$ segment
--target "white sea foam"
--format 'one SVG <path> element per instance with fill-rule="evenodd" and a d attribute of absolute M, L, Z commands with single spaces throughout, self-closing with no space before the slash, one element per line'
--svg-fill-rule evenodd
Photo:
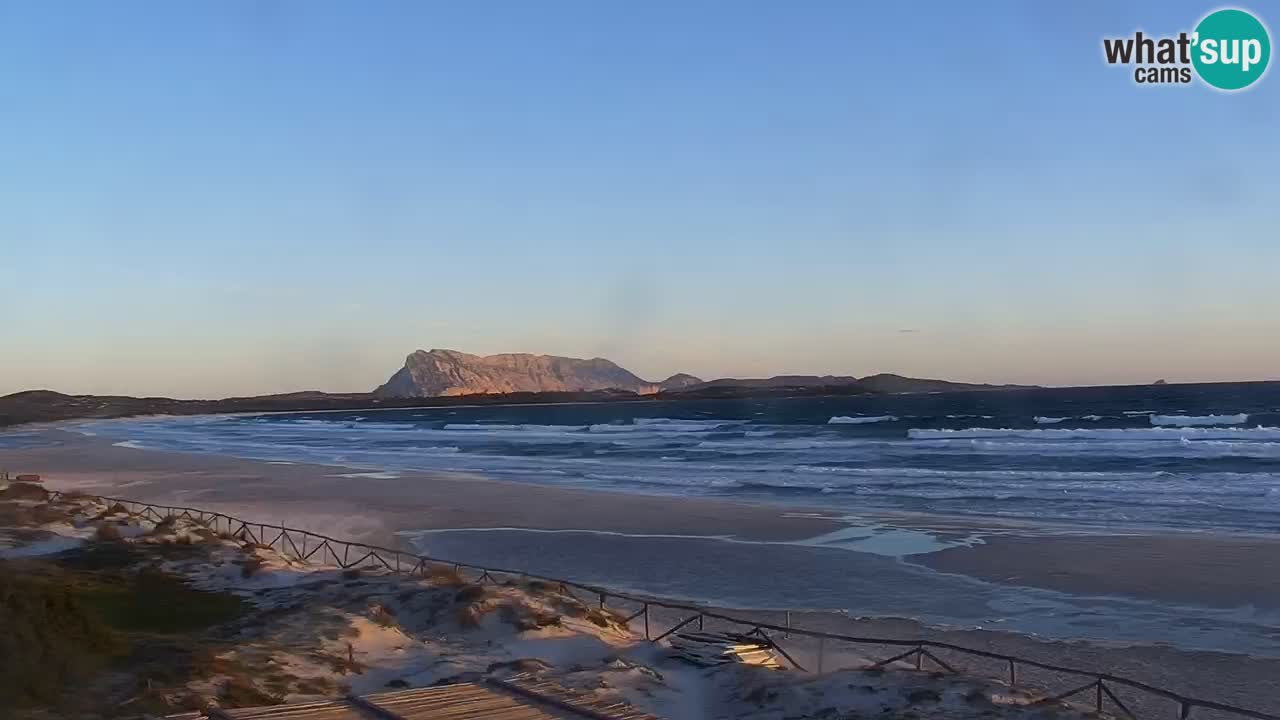
<path fill-rule="evenodd" d="M 141 450 L 146 449 L 141 442 L 133 440 L 127 440 L 114 443 L 111 445 L 118 447 Z"/>
<path fill-rule="evenodd" d="M 1065 421 L 1071 418 L 1066 417 L 1055 417 L 1035 416 L 1034 421 L 1038 424 L 1057 424 Z"/>
<path fill-rule="evenodd" d="M 885 416 L 833 416 L 828 420 L 828 424 L 867 424 L 898 421 L 899 417 L 887 415 Z"/>
<path fill-rule="evenodd" d="M 1014 438 L 1046 441 L 1063 440 L 1148 441 L 1210 440 L 1280 440 L 1280 427 L 1259 427 L 1253 428 L 1167 427 L 1111 429 L 1024 429 L 1002 428 L 932 429 L 908 429 L 908 438 L 914 440 L 932 440 Z"/>
<path fill-rule="evenodd" d="M 588 430 L 593 433 L 646 433 L 650 434 L 667 433 L 705 433 L 724 427 L 736 424 L 738 421 L 722 420 L 699 420 L 660 418 L 636 418 L 633 424 L 612 423 L 589 425 Z"/>
<path fill-rule="evenodd" d="M 1180 427 L 1197 426 L 1230 425 L 1239 425 L 1248 421 L 1248 414 L 1240 413 L 1241 414 L 1223 415 L 1189 416 L 1177 415 L 1150 415 L 1150 423 L 1155 426 L 1176 426 Z"/>
<path fill-rule="evenodd" d="M 104 421 L 100 434 L 127 447 L 238 455 L 263 460 L 352 466 L 350 482 L 402 482 L 374 479 L 421 471 L 452 472 L 574 487 L 594 487 L 647 494 L 733 497 L 737 492 L 780 499 L 820 498 L 833 507 L 920 507 L 923 500 L 940 511 L 1128 523 L 1145 522 L 1272 529 L 1280 519 L 1280 427 L 1255 414 L 1252 425 L 1149 425 L 1147 417 L 1163 411 L 1176 418 L 1209 416 L 1210 408 L 1123 411 L 1081 404 L 1056 423 L 1027 424 L 1033 416 L 1057 420 L 1038 407 L 1027 408 L 1013 429 L 964 407 L 944 424 L 961 430 L 934 429 L 946 412 L 871 416 L 837 404 L 822 414 L 836 418 L 776 424 L 745 412 L 742 417 L 638 418 L 619 413 L 614 424 L 516 424 L 526 417 L 505 411 L 490 415 L 433 413 L 437 422 L 394 422 L 405 415 L 369 415 L 370 420 L 248 419 L 197 422 L 185 419 Z M 1115 428 L 1108 422 L 1131 416 L 1142 427 Z M 551 416 L 558 420 L 604 419 L 593 413 Z M 844 417 L 856 423 L 853 428 L 837 428 Z"/>
<path fill-rule="evenodd" d="M 1132 441 L 1057 441 L 1046 438 L 1041 442 L 1018 438 L 998 439 L 966 439 L 917 441 L 919 447 L 933 452 L 965 455 L 974 453 L 999 456 L 1045 456 L 1064 457 L 1089 456 L 1115 458 L 1210 457 L 1268 458 L 1280 457 L 1280 442 L 1271 442 L 1189 439 L 1181 437 L 1180 442 L 1164 442 L 1137 439 Z"/>
<path fill-rule="evenodd" d="M 1066 481 L 1091 483 L 1120 481 L 1157 480 L 1172 477 L 1172 473 L 1160 471 L 1124 472 L 1100 471 L 984 470 L 939 469 L 908 467 L 857 467 L 798 465 L 794 468 L 799 473 L 826 474 L 871 478 L 883 478 L 889 481 L 896 481 L 902 478 L 951 480 L 993 480 L 1003 482 L 1014 480 Z M 1275 479 L 1275 474 L 1258 474 L 1264 478 Z"/>
<path fill-rule="evenodd" d="M 646 429 L 667 432 L 704 432 L 734 424 L 735 421 L 717 419 L 713 420 L 697 420 L 662 418 L 634 418 L 635 425 Z"/>

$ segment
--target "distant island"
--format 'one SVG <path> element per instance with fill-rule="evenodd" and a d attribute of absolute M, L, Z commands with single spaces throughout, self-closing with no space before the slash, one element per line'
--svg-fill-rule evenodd
<path fill-rule="evenodd" d="M 368 393 L 333 393 L 313 391 L 207 400 L 189 400 L 160 397 L 70 395 L 50 390 L 29 390 L 0 397 L 0 427 L 83 418 L 110 418 L 143 415 L 179 415 L 317 411 L 444 406 L 735 398 L 739 397 L 847 395 L 1031 389 L 1035 386 L 973 384 L 881 374 L 864 377 L 840 376 L 783 375 L 766 378 L 725 378 L 708 381 L 681 372 L 659 382 L 649 382 L 604 358 L 583 359 L 520 353 L 480 356 L 449 350 L 418 351 L 411 354 L 387 382 Z"/>
<path fill-rule="evenodd" d="M 412 352 L 388 381 L 373 391 L 375 397 L 392 398 L 465 396 L 520 392 L 576 392 L 621 391 L 645 395 L 714 397 L 765 394 L 825 392 L 831 394 L 936 392 L 971 390 L 1024 389 L 1030 386 L 972 384 L 882 374 L 861 378 L 846 376 L 783 375 L 760 379 L 728 378 L 706 381 L 685 373 L 678 373 L 658 382 L 646 381 L 612 361 L 602 358 L 583 359 L 557 356 L 514 353 L 481 356 L 443 349 Z"/>
<path fill-rule="evenodd" d="M 525 392 L 582 392 L 617 390 L 647 395 L 694 386 L 703 382 L 698 378 L 680 372 L 660 382 L 646 381 L 611 361 L 603 358 L 584 359 L 523 353 L 509 353 L 481 356 L 445 349 L 433 349 L 429 351 L 418 350 L 407 357 L 402 368 L 396 371 L 387 382 L 372 391 L 376 397 L 430 397 Z"/>

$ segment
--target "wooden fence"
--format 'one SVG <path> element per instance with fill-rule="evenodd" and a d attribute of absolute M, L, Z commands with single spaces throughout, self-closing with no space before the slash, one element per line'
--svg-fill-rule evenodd
<path fill-rule="evenodd" d="M 125 507 L 129 512 L 159 522 L 169 518 L 186 518 L 223 535 L 270 547 L 284 555 L 302 561 L 351 568 L 372 564 L 394 573 L 426 576 L 432 568 L 449 568 L 467 580 L 465 572 L 473 573 L 472 583 L 501 583 L 500 578 L 547 582 L 577 598 L 573 591 L 589 594 L 602 610 L 611 602 L 629 604 L 635 611 L 625 618 L 625 623 L 642 622 L 646 639 L 656 642 L 696 622 L 701 630 L 709 620 L 747 630 L 744 634 L 758 637 L 797 669 L 806 670 L 778 641 L 779 634 L 785 638 L 804 637 L 818 641 L 816 671 L 823 672 L 828 643 L 896 647 L 901 651 L 872 664 L 874 668 L 900 661 L 912 661 L 917 668 L 957 674 L 959 670 L 939 655 L 950 653 L 997 663 L 1002 667 L 1002 678 L 1015 687 L 1028 668 L 1083 680 L 1045 698 L 1049 702 L 1087 697 L 1096 712 L 1110 711 L 1135 720 L 1140 716 L 1116 694 L 1121 689 L 1170 702 L 1180 720 L 1188 720 L 1197 708 L 1226 716 L 1259 720 L 1280 720 L 1280 715 L 1192 697 L 1117 675 L 1065 666 L 944 642 L 925 639 L 894 639 L 823 632 L 791 625 L 789 612 L 785 625 L 738 617 L 693 604 L 640 596 L 564 579 L 543 576 L 519 570 L 481 566 L 329 537 L 310 531 L 250 521 L 217 512 L 103 496 L 50 492 L 50 502 L 77 497 Z M 678 613 L 679 621 L 655 634 L 651 615 L 654 607 Z"/>

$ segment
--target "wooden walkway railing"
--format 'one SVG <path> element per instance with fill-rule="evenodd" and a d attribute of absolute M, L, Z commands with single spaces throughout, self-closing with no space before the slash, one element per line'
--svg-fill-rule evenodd
<path fill-rule="evenodd" d="M 426 576 L 431 568 L 449 568 L 461 575 L 467 571 L 478 574 L 473 583 L 499 582 L 498 577 L 547 582 L 572 595 L 574 590 L 590 594 L 602 609 L 611 601 L 629 603 L 637 609 L 625 619 L 627 624 L 642 620 L 646 639 L 656 642 L 696 621 L 700 630 L 708 620 L 748 629 L 747 634 L 758 636 L 798 669 L 805 670 L 777 641 L 778 635 L 812 638 L 818 642 L 817 671 L 823 672 L 826 642 L 898 647 L 903 650 L 872 665 L 879 668 L 897 661 L 913 661 L 916 667 L 924 670 L 926 660 L 940 672 L 957 673 L 956 668 L 938 656 L 944 651 L 998 662 L 1006 668 L 1004 676 L 1010 686 L 1018 686 L 1022 672 L 1028 668 L 1079 678 L 1085 682 L 1045 698 L 1045 702 L 1066 700 L 1088 694 L 1097 713 L 1113 709 L 1123 716 L 1136 720 L 1139 716 L 1115 692 L 1120 688 L 1172 702 L 1179 720 L 1188 720 L 1196 708 L 1253 720 L 1280 720 L 1280 715 L 1189 696 L 1117 675 L 1061 665 L 929 639 L 895 639 L 838 634 L 802 628 L 787 622 L 786 626 L 738 617 L 692 604 L 635 595 L 588 584 L 511 569 L 479 566 L 356 542 L 345 541 L 305 530 L 246 520 L 218 512 L 149 503 L 130 499 L 50 491 L 50 503 L 64 496 L 122 505 L 130 512 L 159 522 L 171 517 L 185 517 L 220 534 L 271 547 L 287 557 L 345 568 L 362 567 L 368 562 L 394 573 Z M 659 633 L 652 632 L 650 611 L 657 607 L 684 615 L 676 624 Z"/>

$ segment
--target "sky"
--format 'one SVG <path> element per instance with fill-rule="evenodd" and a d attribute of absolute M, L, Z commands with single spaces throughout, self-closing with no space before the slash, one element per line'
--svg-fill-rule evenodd
<path fill-rule="evenodd" d="M 1280 79 L 1273 70 L 1249 91 L 1226 94 L 1201 86 L 1137 87 L 1128 69 L 1103 63 L 1101 37 L 1186 31 L 1217 5 L 1191 2 L 745 2 L 731 1 L 353 2 L 0 0 L 0 393 L 28 389 L 204 397 L 302 390 L 365 391 L 384 381 L 415 348 L 609 357 L 650 380 L 683 371 L 706 377 L 890 372 L 971 381 L 1077 385 L 1280 378 Z M 1259 4 L 1258 15 L 1280 28 L 1274 7 Z"/>

